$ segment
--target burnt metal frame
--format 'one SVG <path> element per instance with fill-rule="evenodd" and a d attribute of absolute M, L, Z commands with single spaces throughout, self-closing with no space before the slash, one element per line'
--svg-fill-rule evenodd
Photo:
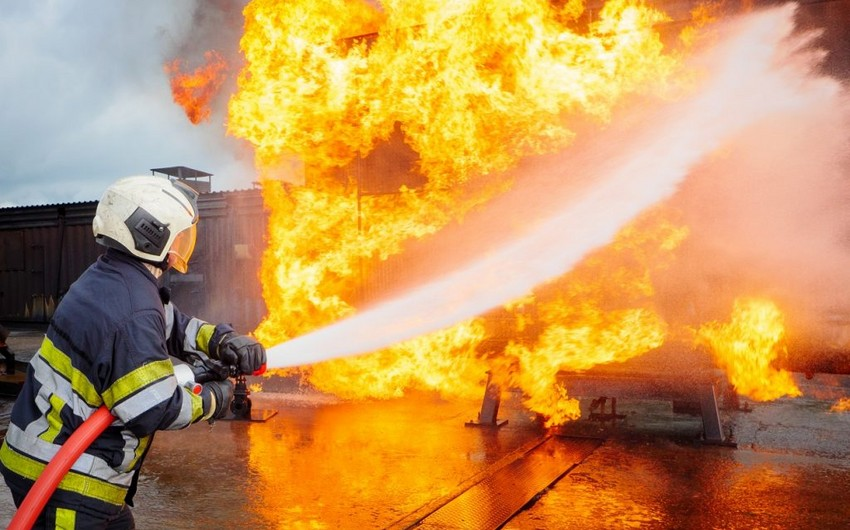
<path fill-rule="evenodd" d="M 464 423 L 468 427 L 493 427 L 498 428 L 508 423 L 508 419 L 499 420 L 498 416 L 501 394 L 501 387 L 492 381 L 492 373 L 488 370 L 486 386 L 481 408 L 477 420 L 471 420 Z"/>
<path fill-rule="evenodd" d="M 625 398 L 679 401 L 694 401 L 698 403 L 703 425 L 703 442 L 708 444 L 735 445 L 724 438 L 718 405 L 716 388 L 717 382 L 713 374 L 701 373 L 689 376 L 663 377 L 652 374 L 629 374 L 601 371 L 597 373 L 560 373 L 559 378 L 568 388 L 569 395 L 582 396 L 616 396 Z"/>
<path fill-rule="evenodd" d="M 606 395 L 593 401 L 602 412 L 592 412 L 591 419 L 606 421 L 614 421 L 626 417 L 616 412 L 616 397 L 611 397 L 611 413 L 605 413 L 606 396 L 615 395 L 621 397 L 681 401 L 694 400 L 698 402 L 703 425 L 703 443 L 734 446 L 735 444 L 724 437 L 717 399 L 716 384 L 708 374 L 700 374 L 696 377 L 668 379 L 650 375 L 616 374 L 561 373 L 558 378 L 572 387 L 570 395 L 600 395 L 603 388 Z M 501 393 L 501 388 L 492 379 L 492 373 L 488 371 L 486 386 L 481 408 L 477 420 L 466 421 L 465 425 L 469 427 L 500 427 L 509 421 L 498 419 Z M 595 389 L 595 393 L 587 391 Z"/>

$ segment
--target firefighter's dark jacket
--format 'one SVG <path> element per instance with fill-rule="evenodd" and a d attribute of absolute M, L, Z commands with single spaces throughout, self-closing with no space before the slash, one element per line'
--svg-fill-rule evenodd
<path fill-rule="evenodd" d="M 137 259 L 109 248 L 71 287 L 57 308 L 39 350 L 31 360 L 25 382 L 12 410 L 9 428 L 0 452 L 0 470 L 13 492 L 24 495 L 63 443 L 99 407 L 105 404 L 116 419 L 87 449 L 60 483 L 50 501 L 79 510 L 109 515 L 120 511 L 155 430 L 181 429 L 204 418 L 202 399 L 178 384 L 169 355 L 183 358 L 186 351 L 207 354 L 210 342 L 217 333 L 216 326 L 180 313 L 170 303 L 162 305 L 156 278 Z"/>

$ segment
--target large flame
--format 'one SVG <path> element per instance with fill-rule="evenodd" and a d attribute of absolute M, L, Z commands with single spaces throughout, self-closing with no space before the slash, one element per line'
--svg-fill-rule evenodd
<path fill-rule="evenodd" d="M 267 243 L 261 274 L 268 315 L 254 333 L 264 344 L 278 344 L 353 314 L 381 296 L 385 260 L 401 252 L 410 240 L 431 236 L 512 187 L 511 169 L 526 157 L 565 149 L 586 124 L 604 124 L 628 97 L 669 93 L 680 60 L 665 47 L 658 29 L 668 16 L 640 0 L 609 0 L 599 11 L 585 12 L 583 1 L 505 0 L 415 1 L 323 0 L 252 0 L 244 10 L 245 31 L 240 44 L 246 62 L 228 108 L 227 132 L 252 143 L 269 214 Z M 665 266 L 688 230 L 669 219 L 672 213 L 659 207 L 622 230 L 612 245 L 591 254 L 577 268 L 500 311 L 364 356 L 316 364 L 305 372 L 313 386 L 346 398 L 398 396 L 411 389 L 435 390 L 446 396 L 476 397 L 488 370 L 499 385 L 521 388 L 527 405 L 553 425 L 578 417 L 578 405 L 559 383 L 558 374 L 631 359 L 663 344 L 671 330 L 653 306 L 652 274 Z M 750 300 L 737 303 L 730 324 L 707 324 L 698 332 L 739 392 L 762 401 L 801 394 L 788 373 L 773 368 L 783 331 L 779 309 L 767 300 Z M 222 83 L 225 64 L 211 51 L 204 66 L 191 75 L 181 74 L 179 60 L 167 65 L 175 97 L 194 124 L 209 117 L 209 101 Z M 685 47 L 697 42 L 716 11 L 701 6 L 680 36 Z M 394 142 L 406 151 L 405 163 L 376 170 L 370 162 L 382 147 Z"/>
<path fill-rule="evenodd" d="M 240 44 L 247 62 L 239 78 L 239 92 L 230 100 L 228 130 L 256 146 L 256 162 L 266 178 L 263 188 L 270 214 L 268 243 L 262 274 L 268 316 L 255 332 L 264 343 L 276 344 L 353 313 L 363 284 L 376 262 L 400 251 L 405 240 L 431 235 L 511 185 L 502 172 L 527 155 L 563 149 L 575 137 L 568 118 L 605 120 L 625 95 L 661 87 L 677 63 L 664 49 L 654 25 L 667 19 L 664 14 L 640 2 L 610 1 L 584 31 L 579 31 L 582 3 L 569 1 L 558 8 L 544 1 L 385 2 L 380 9 L 367 2 L 321 1 L 272 2 L 255 0 L 245 8 L 245 33 Z M 491 352 L 483 351 L 486 323 L 479 319 L 366 357 L 324 363 L 312 368 L 311 382 L 321 389 L 347 396 L 397 396 L 406 388 L 432 388 L 453 395 L 478 395 Z M 398 131 L 415 154 L 414 172 L 425 177 L 422 189 L 401 187 L 394 194 L 364 195 L 354 163 Z M 604 320 L 612 330 L 622 324 L 659 326 L 653 317 L 638 311 L 605 315 L 589 300 L 590 319 Z M 529 357 L 519 365 L 534 365 L 541 352 L 554 347 L 556 331 L 549 331 L 530 354 L 512 345 L 511 358 Z M 279 175 L 279 167 L 293 156 L 305 162 L 304 176 Z M 562 363 L 551 361 L 542 369 L 551 380 Z M 593 353 L 580 366 L 612 360 L 612 352 L 595 360 Z M 526 392 L 536 393 L 533 374 L 520 384 Z M 658 341 L 654 339 L 630 346 L 640 352 Z M 279 181 L 304 179 L 306 186 L 293 186 Z"/>
<path fill-rule="evenodd" d="M 725 369 L 729 380 L 739 393 L 759 401 L 770 401 L 785 396 L 794 397 L 802 395 L 790 373 L 784 370 L 775 368 L 772 364 L 780 355 L 785 332 L 782 313 L 771 300 L 742 298 L 735 301 L 730 323 L 707 323 L 698 330 L 698 339 L 709 346 L 719 366 Z"/>

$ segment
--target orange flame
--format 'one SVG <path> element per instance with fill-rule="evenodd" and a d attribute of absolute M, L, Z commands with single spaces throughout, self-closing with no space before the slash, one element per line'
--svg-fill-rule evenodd
<path fill-rule="evenodd" d="M 771 363 L 779 357 L 785 332 L 783 317 L 778 307 L 772 301 L 761 299 L 737 299 L 735 303 L 730 322 L 725 324 L 717 323 L 708 323 L 699 328 L 697 335 L 698 340 L 710 348 L 718 365 L 725 370 L 730 381 L 739 393 L 759 401 L 770 401 L 784 396 L 795 397 L 802 394 L 788 371 L 772 368 Z"/>
<path fill-rule="evenodd" d="M 399 397 L 409 390 L 425 390 L 436 391 L 444 397 L 479 398 L 487 367 L 486 361 L 477 357 L 477 347 L 485 336 L 484 324 L 478 319 L 448 329 L 405 342 L 383 351 L 359 357 L 325 362 L 313 367 L 310 381 L 319 389 L 344 398 L 378 397 L 382 398 Z"/>
<path fill-rule="evenodd" d="M 674 61 L 663 55 L 659 38 L 651 27 L 664 16 L 642 4 L 619 2 L 605 8 L 586 36 L 564 26 L 565 11 L 554 11 L 546 3 L 506 1 L 502 6 L 479 2 L 440 3 L 422 2 L 389 3 L 383 13 L 368 3 L 329 1 L 321 2 L 253 2 L 245 9 L 246 27 L 241 46 L 248 62 L 239 77 L 239 92 L 230 100 L 228 131 L 255 144 L 258 167 L 268 170 L 293 153 L 306 163 L 308 188 L 287 188 L 276 182 L 265 182 L 266 203 L 271 212 L 269 245 L 263 275 L 270 322 L 259 331 L 268 342 L 278 342 L 348 314 L 362 261 L 398 253 L 404 240 L 429 235 L 502 189 L 501 176 L 487 175 L 492 185 L 467 189 L 450 185 L 514 164 L 522 155 L 562 147 L 574 134 L 564 126 L 564 113 L 573 112 L 605 117 L 622 95 L 641 89 L 670 72 Z M 402 188 L 397 196 L 362 197 L 359 213 L 355 170 L 331 171 L 365 154 L 394 131 L 397 123 L 419 159 L 418 170 L 428 178 L 425 194 Z M 352 33 L 378 31 L 367 38 L 347 39 Z"/>
<path fill-rule="evenodd" d="M 830 411 L 833 412 L 845 412 L 850 411 L 850 398 L 844 397 L 838 401 L 831 406 Z"/>
<path fill-rule="evenodd" d="M 717 21 L 723 5 L 715 3 L 702 3 L 691 9 L 691 23 L 683 29 L 680 34 L 680 38 L 686 46 L 694 46 L 697 40 L 705 36 L 703 31 L 705 27 Z"/>
<path fill-rule="evenodd" d="M 223 57 L 217 51 L 206 51 L 205 56 L 206 64 L 195 69 L 193 73 L 181 73 L 181 59 L 175 59 L 164 65 L 164 71 L 169 74 L 173 101 L 182 107 L 192 124 L 197 124 L 208 120 L 211 114 L 210 103 L 221 87 L 226 78 L 227 64 Z"/>
<path fill-rule="evenodd" d="M 663 14 L 638 2 L 615 0 L 606 5 L 584 35 L 571 28 L 571 14 L 580 3 L 568 2 L 569 9 L 557 10 L 545 2 L 523 0 L 440 2 L 386 2 L 384 12 L 367 3 L 338 0 L 279 2 L 253 0 L 245 10 L 246 24 L 241 46 L 248 63 L 239 77 L 239 92 L 230 100 L 228 131 L 254 144 L 258 168 L 275 167 L 281 158 L 295 153 L 311 168 L 340 167 L 371 151 L 377 142 L 387 139 L 399 122 L 407 142 L 420 157 L 419 168 L 437 188 L 512 166 L 519 157 L 564 147 L 574 134 L 564 123 L 565 112 L 605 118 L 623 95 L 645 89 L 668 75 L 676 62 L 663 54 L 660 38 L 653 25 L 666 19 Z"/>
<path fill-rule="evenodd" d="M 570 398 L 558 381 L 559 371 L 583 371 L 598 365 L 625 361 L 662 345 L 667 335 L 667 325 L 653 307 L 654 288 L 650 280 L 650 273 L 665 268 L 672 258 L 672 253 L 688 234 L 687 229 L 665 220 L 665 210 L 658 208 L 649 212 L 622 230 L 612 244 L 590 256 L 554 285 L 543 289 L 537 301 L 537 328 L 541 330 L 531 345 L 512 341 L 505 350 L 506 360 L 515 359 L 516 367 L 495 372 L 509 374 L 508 383 L 522 389 L 527 397 L 524 403 L 528 408 L 545 416 L 547 426 L 557 425 L 579 417 L 578 401 Z"/>
<path fill-rule="evenodd" d="M 300 0 L 286 3 L 254 0 L 245 8 L 245 33 L 240 44 L 247 61 L 229 104 L 228 132 L 255 145 L 255 161 L 262 174 L 264 199 L 269 211 L 268 238 L 261 276 L 269 314 L 254 333 L 265 344 L 277 344 L 354 313 L 364 300 L 363 287 L 382 260 L 401 252 L 406 241 L 431 235 L 512 185 L 504 172 L 528 155 L 553 152 L 569 145 L 576 133 L 571 123 L 606 120 L 626 96 L 662 90 L 678 64 L 675 57 L 664 50 L 656 25 L 667 16 L 640 1 L 611 0 L 589 22 L 580 0 L 555 5 L 537 0 L 384 2 L 381 10 L 368 1 Z M 614 246 L 591 257 L 579 270 L 525 301 L 537 308 L 534 316 L 525 313 L 521 302 L 507 312 L 527 329 L 529 341 L 515 340 L 492 351 L 487 319 L 478 319 L 366 356 L 320 364 L 309 369 L 310 382 L 318 388 L 347 397 L 393 397 L 410 388 L 435 390 L 448 395 L 480 396 L 483 376 L 492 365 L 501 368 L 503 383 L 520 386 L 527 396 L 526 404 L 555 424 L 576 417 L 577 409 L 557 383 L 558 370 L 584 370 L 596 364 L 626 360 L 661 344 L 667 327 L 652 307 L 648 273 L 655 265 L 644 259 L 670 253 L 686 232 L 657 220 L 624 230 Z M 364 194 L 361 162 L 396 132 L 415 155 L 412 167 L 403 170 L 423 176 L 424 184 L 416 190 L 397 184 L 396 193 Z M 303 175 L 280 169 L 292 157 L 303 162 Z M 364 176 L 395 183 L 398 174 Z M 611 304 L 615 291 L 620 305 Z"/>
<path fill-rule="evenodd" d="M 844 397 L 835 402 L 829 410 L 831 412 L 847 412 L 850 408 L 850 398 Z"/>

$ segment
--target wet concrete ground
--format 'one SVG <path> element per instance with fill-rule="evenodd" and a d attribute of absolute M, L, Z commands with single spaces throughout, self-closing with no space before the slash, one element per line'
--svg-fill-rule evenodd
<path fill-rule="evenodd" d="M 574 471 L 557 483 L 535 504 L 512 519 L 504 528 L 511 529 L 600 529 L 625 528 L 668 529 L 828 529 L 847 528 L 850 523 L 850 509 L 845 500 L 850 482 L 850 469 L 845 461 L 796 455 L 756 452 L 745 449 L 732 450 L 718 447 L 701 447 L 657 439 L 652 441 L 609 440 Z"/>
<path fill-rule="evenodd" d="M 426 393 L 389 401 L 345 402 L 317 394 L 281 391 L 253 393 L 254 408 L 278 410 L 266 423 L 228 422 L 196 425 L 182 431 L 158 433 L 144 467 L 134 511 L 138 528 L 200 529 L 205 528 L 288 528 L 303 529 L 388 528 L 437 500 L 453 496 L 545 434 L 520 403 L 520 395 L 505 391 L 499 415 L 509 423 L 497 430 L 464 427 L 464 422 L 476 416 L 481 402 L 447 401 Z M 738 448 L 699 444 L 701 418 L 673 413 L 671 403 L 651 400 L 620 400 L 617 411 L 627 417 L 612 425 L 579 420 L 562 433 L 603 436 L 606 442 L 504 525 L 508 529 L 709 528 L 842 528 L 850 526 L 850 505 L 845 500 L 850 489 L 850 413 L 830 413 L 830 407 L 850 386 L 846 377 L 817 375 L 811 380 L 797 378 L 806 397 L 765 404 L 742 402 L 751 411 L 721 410 L 724 428 L 734 436 Z M 7 490 L 0 487 L 0 524 L 7 525 L 15 510 Z M 9 407 L 8 401 L 0 409 L 1 422 Z"/>

